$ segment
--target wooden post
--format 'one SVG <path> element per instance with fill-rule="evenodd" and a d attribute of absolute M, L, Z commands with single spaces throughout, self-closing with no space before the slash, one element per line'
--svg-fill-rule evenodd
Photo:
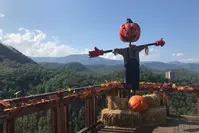
<path fill-rule="evenodd" d="M 57 107 L 57 117 L 58 115 L 57 120 L 57 128 L 58 126 L 57 130 L 58 128 L 57 132 L 60 133 L 69 133 L 69 119 L 68 115 L 69 111 L 68 109 L 68 105 L 66 105 L 62 103 Z"/>
<path fill-rule="evenodd" d="M 91 118 L 91 125 L 95 125 L 96 123 L 96 97 L 92 97 L 90 100 L 90 104 L 91 110 L 90 108 L 91 114 L 89 115 L 93 116 Z"/>
<path fill-rule="evenodd" d="M 89 104 L 89 127 L 93 125 L 93 110 L 92 109 L 93 107 L 92 102 L 93 104 L 92 98 L 89 98 L 89 102 L 88 100 Z"/>
<path fill-rule="evenodd" d="M 69 109 L 70 109 L 68 104 L 67 104 L 65 105 L 64 106 L 64 119 L 65 117 L 64 122 L 65 120 L 64 124 L 65 122 L 64 127 L 66 129 L 63 129 L 67 132 L 65 133 L 69 133 Z"/>
<path fill-rule="evenodd" d="M 199 116 L 199 92 L 196 92 L 197 96 L 197 116 Z"/>
<path fill-rule="evenodd" d="M 3 133 L 14 133 L 15 129 L 15 120 L 13 119 L 7 119 L 9 120 L 5 120 L 5 122 L 3 124 Z"/>
<path fill-rule="evenodd" d="M 62 115 L 63 109 L 63 105 L 58 105 L 57 108 L 57 133 L 62 133 L 62 129 L 63 131 L 62 127 L 64 126 L 62 126 L 63 120 L 63 115 L 62 117 L 63 113 Z"/>
<path fill-rule="evenodd" d="M 57 108 L 55 107 L 51 109 L 51 133 L 57 133 Z"/>
<path fill-rule="evenodd" d="M 170 112 L 169 114 L 169 110 L 168 97 L 168 93 L 167 92 L 163 92 L 163 98 L 167 111 L 167 116 L 169 116 Z"/>
<path fill-rule="evenodd" d="M 89 127 L 96 124 L 96 98 L 94 97 L 90 97 L 92 98 L 87 98 L 85 102 L 86 106 L 85 104 L 86 110 L 85 125 L 87 127 Z"/>
<path fill-rule="evenodd" d="M 89 103 L 89 99 L 87 97 L 85 100 L 85 114 L 86 112 L 85 119 L 85 127 L 89 127 L 90 125 L 90 115 L 89 117 L 90 113 Z"/>

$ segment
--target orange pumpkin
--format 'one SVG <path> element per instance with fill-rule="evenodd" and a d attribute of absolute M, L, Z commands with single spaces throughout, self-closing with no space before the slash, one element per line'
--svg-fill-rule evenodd
<path fill-rule="evenodd" d="M 142 96 L 138 95 L 135 95 L 133 96 L 129 99 L 128 104 L 129 109 L 130 109 L 137 112 L 141 112 L 147 109 L 148 109 L 148 105 L 146 101 Z"/>
<path fill-rule="evenodd" d="M 140 28 L 138 24 L 133 22 L 132 21 L 131 19 L 127 19 L 127 22 L 121 25 L 119 29 L 119 32 L 120 40 L 124 42 L 135 42 L 139 39 L 140 35 Z"/>

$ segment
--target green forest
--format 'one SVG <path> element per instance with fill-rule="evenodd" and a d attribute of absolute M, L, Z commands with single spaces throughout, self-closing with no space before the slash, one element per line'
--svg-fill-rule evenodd
<path fill-rule="evenodd" d="M 100 84 L 105 82 L 105 80 L 116 80 L 123 81 L 124 73 L 123 69 L 106 72 L 102 73 L 101 71 L 91 71 L 91 66 L 87 67 L 78 63 L 73 63 L 72 66 L 63 67 L 59 67 L 59 65 L 54 64 L 52 67 L 32 63 L 33 64 L 22 64 L 14 61 L 8 60 L 4 60 L 0 62 L 0 99 L 11 98 L 15 97 L 14 93 L 18 91 L 22 91 L 19 96 L 30 95 L 48 92 L 55 91 L 64 88 L 82 87 L 84 86 Z M 50 111 L 43 111 L 37 113 L 22 117 L 16 120 L 16 133 L 50 133 Z M 197 108 L 196 106 L 197 102 L 196 95 L 192 94 L 180 93 L 169 93 L 169 101 L 170 111 L 172 114 L 183 115 L 197 115 Z M 80 102 L 71 103 L 70 118 L 70 132 L 74 133 L 78 131 L 84 127 L 84 121 L 85 111 L 84 102 L 83 100 Z M 154 82 L 168 82 L 164 77 L 164 72 L 160 71 L 152 70 L 141 66 L 141 81 Z M 195 72 L 188 71 L 183 69 L 175 70 L 176 74 L 176 83 L 198 83 L 199 79 L 199 74 Z M 105 96 L 103 96 L 98 99 L 98 105 L 97 112 L 99 113 L 101 109 L 105 107 Z M 93 66 L 92 70 L 96 70 L 94 69 L 98 66 Z"/>

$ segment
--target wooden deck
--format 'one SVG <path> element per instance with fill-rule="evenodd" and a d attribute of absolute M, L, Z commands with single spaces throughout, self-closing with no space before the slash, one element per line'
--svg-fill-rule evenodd
<path fill-rule="evenodd" d="M 164 124 L 157 127 L 149 127 L 135 128 L 131 129 L 127 128 L 104 127 L 101 125 L 99 129 L 98 133 L 199 133 L 199 122 L 198 118 L 194 117 L 190 117 L 187 119 L 181 119 L 171 118 L 167 118 L 167 122 Z"/>

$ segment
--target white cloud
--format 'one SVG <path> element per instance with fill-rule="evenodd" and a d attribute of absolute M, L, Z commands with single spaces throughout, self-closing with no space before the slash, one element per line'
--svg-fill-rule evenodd
<path fill-rule="evenodd" d="M 149 55 L 145 55 L 145 51 L 143 50 L 140 54 L 140 60 L 143 61 L 148 61 L 161 60 L 161 57 L 159 52 L 157 48 L 149 48 Z"/>
<path fill-rule="evenodd" d="M 0 32 L 0 41 L 5 44 L 8 45 L 9 45 L 15 48 L 24 54 L 28 56 L 36 57 L 40 57 L 44 56 L 47 57 L 51 57 L 66 56 L 72 54 L 84 54 L 88 53 L 88 49 L 85 49 L 81 50 L 75 49 L 70 46 L 59 43 L 58 44 L 56 40 L 49 41 L 45 38 L 47 38 L 47 35 L 41 31 L 39 30 L 30 30 L 22 28 L 19 28 L 17 33 L 3 33 L 1 29 Z"/>
<path fill-rule="evenodd" d="M 2 13 L 0 13 L 0 17 L 4 17 L 6 16 Z"/>
<path fill-rule="evenodd" d="M 157 53 L 158 51 L 158 49 L 154 48 L 149 48 L 149 52 L 152 52 Z"/>
<path fill-rule="evenodd" d="M 172 56 L 178 56 L 179 57 L 180 56 L 184 56 L 184 53 L 173 53 Z"/>
<path fill-rule="evenodd" d="M 115 55 L 112 53 L 107 53 L 102 56 L 101 57 L 103 58 L 115 60 L 122 60 L 124 58 L 120 55 Z"/>
<path fill-rule="evenodd" d="M 19 28 L 17 32 L 15 33 L 4 33 L 0 28 L 0 42 L 5 43 L 3 44 L 9 45 L 15 48 L 27 56 L 36 57 L 56 57 L 65 56 L 73 54 L 88 54 L 89 49 L 88 48 L 82 49 L 76 49 L 68 45 L 67 45 L 60 43 L 60 41 L 57 36 L 53 36 L 51 41 L 47 40 L 47 34 L 39 30 L 30 30 L 22 28 Z M 145 57 L 144 49 L 140 54 L 140 59 L 145 61 L 146 60 L 152 60 L 155 58 L 160 57 L 158 50 L 155 48 L 149 48 L 149 55 Z M 116 60 L 120 60 L 124 58 L 120 55 L 115 55 L 111 53 L 107 53 L 100 57 Z"/>

